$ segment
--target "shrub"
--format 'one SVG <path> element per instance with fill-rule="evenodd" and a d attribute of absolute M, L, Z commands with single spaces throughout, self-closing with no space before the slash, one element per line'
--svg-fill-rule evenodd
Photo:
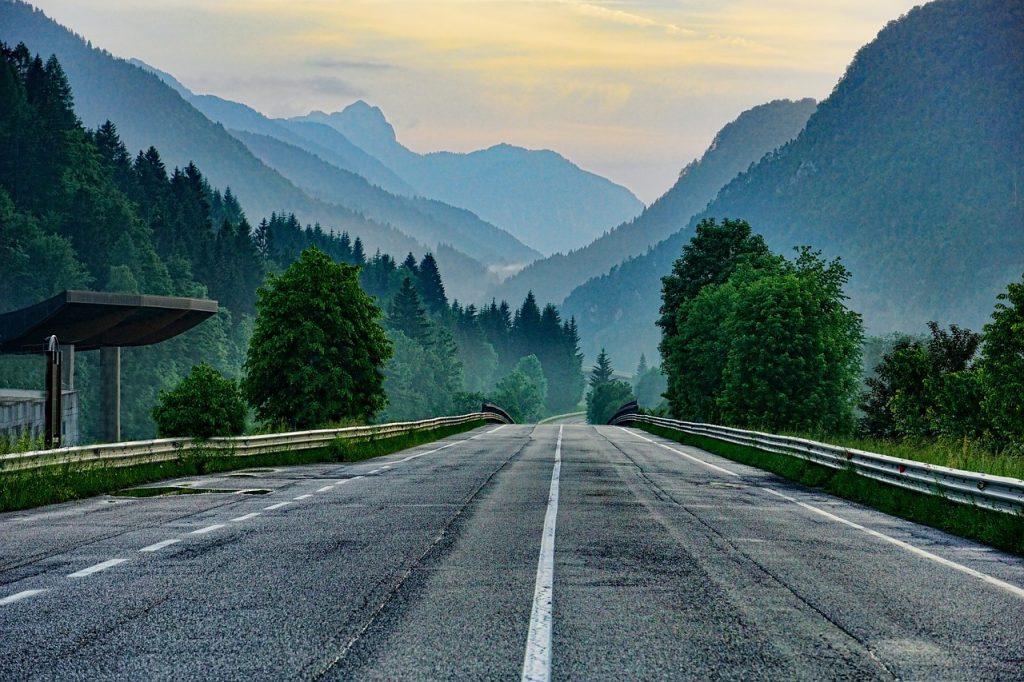
<path fill-rule="evenodd" d="M 196 438 L 206 438 L 241 434 L 244 429 L 246 409 L 236 382 L 224 376 L 205 362 L 198 365 L 170 391 L 161 391 L 157 405 L 153 410 L 153 417 L 160 435 L 164 437 L 186 436 Z"/>

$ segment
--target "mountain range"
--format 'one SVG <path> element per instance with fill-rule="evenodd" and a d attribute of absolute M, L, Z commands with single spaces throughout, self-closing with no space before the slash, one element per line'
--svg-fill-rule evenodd
<path fill-rule="evenodd" d="M 643 209 L 643 204 L 627 189 L 595 174 L 584 171 L 557 153 L 549 150 L 530 150 L 507 144 L 501 144 L 469 153 L 438 152 L 419 154 L 403 146 L 381 110 L 358 100 L 341 111 L 330 114 L 315 112 L 296 120 L 326 124 L 341 132 L 347 139 L 385 164 L 424 195 L 471 210 L 482 218 L 509 231 L 526 244 L 545 254 L 581 247 L 601 235 L 603 231 L 635 216 Z"/>
<path fill-rule="evenodd" d="M 796 245 L 810 245 L 830 257 L 840 257 L 853 274 L 848 290 L 850 307 L 862 313 L 868 333 L 922 330 L 929 319 L 978 329 L 985 323 L 999 294 L 1024 271 L 1024 55 L 1024 3 L 999 0 L 938 0 L 912 10 L 887 26 L 859 52 L 829 97 L 821 103 L 797 137 L 730 182 L 707 208 L 691 218 L 687 226 L 647 252 L 578 287 L 564 301 L 563 314 L 577 316 L 588 355 L 603 346 L 617 351 L 616 361 L 628 363 L 653 352 L 660 337 L 655 323 L 660 302 L 660 277 L 668 273 L 698 221 L 707 217 L 744 218 L 777 252 L 788 253 Z"/>
<path fill-rule="evenodd" d="M 614 228 L 585 247 L 535 261 L 494 288 L 492 295 L 509 300 L 519 300 L 531 290 L 542 300 L 561 301 L 580 283 L 603 274 L 624 259 L 644 253 L 650 246 L 659 242 L 686 226 L 690 216 L 706 207 L 722 187 L 765 155 L 794 138 L 804 126 L 817 104 L 810 98 L 797 101 L 779 100 L 753 107 L 722 128 L 702 156 L 684 167 L 673 187 L 635 218 Z"/>

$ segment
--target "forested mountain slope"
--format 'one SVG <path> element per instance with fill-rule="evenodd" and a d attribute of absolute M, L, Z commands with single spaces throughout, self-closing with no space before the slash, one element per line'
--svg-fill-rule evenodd
<path fill-rule="evenodd" d="M 485 220 L 507 230 L 529 246 L 545 254 L 568 250 L 589 243 L 609 227 L 635 217 L 644 206 L 629 190 L 606 179 L 583 170 L 555 152 L 544 150 L 531 150 L 504 144 L 466 154 L 446 152 L 418 154 L 399 144 L 393 129 L 379 109 L 360 101 L 339 112 L 328 114 L 314 112 L 300 120 L 323 123 L 332 126 L 352 142 L 388 166 L 423 195 L 471 210 Z"/>
<path fill-rule="evenodd" d="M 830 257 L 841 256 L 854 275 L 848 290 L 853 308 L 863 313 L 869 333 L 920 329 L 930 319 L 978 328 L 984 323 L 997 294 L 1024 269 L 1024 2 L 1017 0 L 936 0 L 887 25 L 870 44 L 861 49 L 829 98 L 822 103 L 796 139 L 726 186 L 707 210 L 691 219 L 690 228 L 703 216 L 744 218 L 778 251 L 808 243 Z M 621 348 L 624 363 L 656 347 L 660 281 L 692 233 L 688 228 L 656 246 L 653 250 L 576 289 L 565 301 L 564 313 L 576 315 L 589 353 L 602 346 Z"/>
<path fill-rule="evenodd" d="M 264 163 L 278 171 L 312 196 L 327 202 L 341 204 L 375 221 L 391 225 L 417 238 L 432 248 L 440 244 L 458 244 L 458 249 L 486 264 L 510 264 L 532 259 L 539 255 L 502 230 L 482 221 L 469 211 L 454 208 L 437 201 L 419 198 L 398 197 L 370 184 L 360 176 L 332 165 L 315 155 L 273 137 L 249 132 L 231 131 Z"/>
<path fill-rule="evenodd" d="M 213 123 L 158 77 L 95 47 L 25 3 L 15 0 L 0 0 L 0 40 L 11 45 L 24 42 L 34 51 L 46 55 L 55 54 L 64 67 L 75 96 L 75 110 L 86 126 L 95 127 L 110 119 L 116 124 L 121 138 L 132 153 L 156 145 L 168 167 L 184 167 L 194 160 L 214 186 L 231 187 L 244 203 L 243 207 L 249 215 L 257 217 L 276 212 L 293 212 L 303 221 L 318 221 L 326 226 L 360 235 L 368 248 L 394 253 L 424 250 L 416 240 L 390 227 L 374 223 L 346 209 L 313 199 L 254 157 L 242 143 L 234 138 L 221 126 Z"/>
<path fill-rule="evenodd" d="M 626 258 L 644 253 L 650 247 L 686 226 L 692 216 L 706 206 L 723 186 L 766 154 L 794 138 L 803 127 L 816 105 L 812 98 L 798 101 L 778 100 L 750 109 L 722 128 L 699 160 L 694 160 L 685 167 L 673 187 L 635 219 L 616 227 L 585 247 L 563 254 L 559 253 L 533 263 L 498 287 L 495 295 L 516 300 L 531 290 L 544 300 L 562 301 L 575 286 L 604 273 Z"/>

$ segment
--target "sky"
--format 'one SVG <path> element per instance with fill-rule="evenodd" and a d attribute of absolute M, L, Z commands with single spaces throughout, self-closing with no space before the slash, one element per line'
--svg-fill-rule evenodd
<path fill-rule="evenodd" d="M 900 0 L 178 0 L 34 0 L 50 16 L 117 56 L 138 58 L 175 76 L 192 91 L 240 101 L 272 117 L 297 116 L 313 110 L 337 111 L 359 98 L 380 107 L 395 128 L 400 142 L 417 151 L 470 151 L 503 142 L 557 151 L 584 168 L 628 187 L 647 204 L 671 187 L 682 166 L 701 155 L 720 128 L 748 108 L 775 99 L 826 98 L 858 50 L 886 24 L 919 3 Z"/>

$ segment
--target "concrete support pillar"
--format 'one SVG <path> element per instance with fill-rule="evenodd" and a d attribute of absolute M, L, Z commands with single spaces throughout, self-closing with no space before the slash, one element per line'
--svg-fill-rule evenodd
<path fill-rule="evenodd" d="M 74 391 L 75 355 L 75 346 L 72 344 L 65 344 L 61 346 L 62 383 L 64 390 Z"/>
<path fill-rule="evenodd" d="M 120 347 L 101 347 L 100 354 L 101 406 L 103 418 L 103 437 L 105 442 L 113 443 L 120 441 Z"/>

